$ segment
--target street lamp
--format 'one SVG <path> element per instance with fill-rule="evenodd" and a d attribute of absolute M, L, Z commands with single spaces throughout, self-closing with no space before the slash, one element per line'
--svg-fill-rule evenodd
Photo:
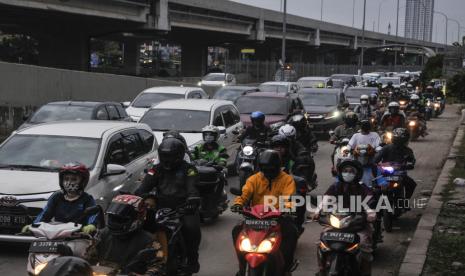
<path fill-rule="evenodd" d="M 365 29 L 366 11 L 366 0 L 364 0 L 363 16 L 362 33 L 362 41 L 361 50 L 360 67 L 360 74 L 362 74 L 363 73 L 364 59 L 365 34 Z"/>
<path fill-rule="evenodd" d="M 380 29 L 380 17 L 381 7 L 384 2 L 384 0 L 383 0 L 379 3 L 378 16 L 378 30 L 377 30 L 379 33 Z"/>
<path fill-rule="evenodd" d="M 320 17 L 320 21 L 323 21 L 323 0 L 321 0 L 320 9 L 321 7 Z"/>
<path fill-rule="evenodd" d="M 286 60 L 286 48 L 285 50 L 286 44 L 286 34 L 287 8 L 287 0 L 284 0 L 283 13 L 283 24 L 282 45 L 281 60 L 283 68 L 281 71 L 282 71 L 282 78 L 284 81 L 284 67 Z"/>
<path fill-rule="evenodd" d="M 447 40 L 448 32 L 448 23 L 449 19 L 447 15 L 441 12 L 435 11 L 434 12 L 434 13 L 439 14 L 443 16 L 444 16 L 446 24 L 445 37 L 445 47 L 447 47 L 448 39 Z"/>
<path fill-rule="evenodd" d="M 449 20 L 454 21 L 456 24 L 457 22 L 458 31 L 458 35 L 457 42 L 460 43 L 460 33 L 461 25 L 459 21 L 455 19 L 450 18 Z"/>
<path fill-rule="evenodd" d="M 354 23 L 355 11 L 355 1 L 357 0 L 353 0 L 353 10 L 352 23 L 352 27 L 354 27 Z"/>

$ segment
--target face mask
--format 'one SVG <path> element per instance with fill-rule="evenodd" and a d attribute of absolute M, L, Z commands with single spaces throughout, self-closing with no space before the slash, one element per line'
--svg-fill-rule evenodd
<path fill-rule="evenodd" d="M 210 143 L 215 141 L 215 137 L 212 135 L 205 135 L 204 139 L 206 141 L 204 142 Z"/>
<path fill-rule="evenodd" d="M 368 102 L 364 100 L 362 101 L 361 102 L 362 105 L 367 105 L 368 103 Z"/>
<path fill-rule="evenodd" d="M 355 178 L 355 174 L 351 173 L 347 173 L 349 172 L 345 173 L 342 173 L 342 177 L 344 182 L 348 183 L 352 182 Z"/>
<path fill-rule="evenodd" d="M 71 199 L 78 197 L 81 193 L 82 191 L 80 185 L 80 179 L 71 177 L 64 177 L 63 182 L 63 189 L 66 195 Z"/>

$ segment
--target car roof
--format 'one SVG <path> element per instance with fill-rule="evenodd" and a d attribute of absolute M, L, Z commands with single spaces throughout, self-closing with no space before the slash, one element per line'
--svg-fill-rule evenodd
<path fill-rule="evenodd" d="M 147 128 L 147 126 L 143 124 L 119 121 L 100 121 L 96 120 L 90 121 L 75 121 L 59 121 L 36 125 L 17 131 L 17 134 L 28 135 L 42 135 L 65 136 L 76 137 L 97 138 L 101 138 L 104 133 L 111 130 L 115 130 L 139 127 Z"/>
<path fill-rule="evenodd" d="M 400 79 L 400 77 L 382 77 L 379 79 Z"/>
<path fill-rule="evenodd" d="M 314 76 L 312 77 L 302 77 L 298 79 L 298 81 L 305 80 L 326 80 L 330 78 L 328 77 L 322 77 Z"/>
<path fill-rule="evenodd" d="M 235 90 L 233 89 L 242 90 L 253 90 L 258 88 L 255 86 L 248 86 L 232 85 L 228 85 L 223 87 L 218 90 L 219 91 L 224 89 L 225 90 L 230 89 Z"/>
<path fill-rule="evenodd" d="M 177 94 L 185 94 L 191 91 L 196 90 L 201 90 L 201 88 L 197 87 L 177 86 L 162 86 L 160 87 L 153 87 L 143 90 L 142 93 L 158 93 Z"/>
<path fill-rule="evenodd" d="M 62 105 L 77 106 L 81 106 L 92 107 L 103 104 L 110 103 L 114 104 L 118 104 L 120 103 L 112 102 L 102 102 L 84 101 L 59 101 L 55 102 L 50 102 L 44 105 Z"/>
<path fill-rule="evenodd" d="M 289 96 L 289 94 L 288 93 L 276 92 L 253 92 L 251 93 L 247 93 L 247 94 L 240 97 L 268 97 L 281 98 L 285 98 Z"/>
<path fill-rule="evenodd" d="M 230 105 L 233 104 L 229 101 L 224 100 L 208 99 L 177 99 L 173 100 L 169 100 L 161 102 L 150 108 L 153 109 L 175 109 L 190 110 L 209 111 L 216 106 Z"/>
<path fill-rule="evenodd" d="M 330 76 L 345 76 L 349 77 L 350 76 L 351 77 L 355 75 L 349 74 L 334 74 Z"/>
<path fill-rule="evenodd" d="M 221 73 L 217 72 L 219 73 L 209 73 L 204 76 L 211 75 L 221 75 L 230 74 L 228 73 Z"/>
<path fill-rule="evenodd" d="M 276 81 L 272 81 L 270 82 L 266 82 L 259 84 L 262 85 L 284 85 L 282 86 L 286 85 L 289 85 L 293 83 L 294 82 L 284 82 Z"/>
<path fill-rule="evenodd" d="M 342 93 L 341 89 L 337 88 L 301 88 L 299 92 L 299 94 L 312 93 L 323 93 L 334 94 L 338 94 Z"/>

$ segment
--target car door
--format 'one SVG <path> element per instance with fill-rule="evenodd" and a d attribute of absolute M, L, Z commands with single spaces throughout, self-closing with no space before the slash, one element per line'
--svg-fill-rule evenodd
<path fill-rule="evenodd" d="M 213 125 L 219 127 L 225 127 L 225 126 L 222 114 L 222 107 L 220 107 L 213 110 L 213 115 L 211 119 L 211 125 Z M 223 134 L 222 133 L 218 139 L 218 143 L 224 144 L 225 135 Z"/>
<path fill-rule="evenodd" d="M 225 111 L 222 112 L 223 117 L 225 124 L 227 137 L 225 139 L 227 146 L 225 145 L 228 151 L 228 154 L 232 157 L 236 151 L 237 147 L 237 140 L 239 133 L 242 133 L 243 125 L 240 119 L 240 114 L 236 107 L 232 105 L 228 105 Z"/>

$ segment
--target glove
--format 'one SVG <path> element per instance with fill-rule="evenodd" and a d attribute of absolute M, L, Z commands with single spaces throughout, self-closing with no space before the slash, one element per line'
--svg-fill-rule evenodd
<path fill-rule="evenodd" d="M 30 229 L 31 225 L 26 225 L 22 228 L 21 233 L 26 233 L 30 232 Z"/>
<path fill-rule="evenodd" d="M 95 226 L 91 224 L 90 224 L 88 225 L 87 225 L 83 227 L 82 227 L 81 231 L 86 234 L 87 234 L 91 235 L 90 234 L 95 232 L 97 230 Z"/>
<path fill-rule="evenodd" d="M 230 207 L 231 212 L 236 213 L 242 210 L 243 209 L 242 205 L 238 204 L 234 204 L 234 205 Z"/>

